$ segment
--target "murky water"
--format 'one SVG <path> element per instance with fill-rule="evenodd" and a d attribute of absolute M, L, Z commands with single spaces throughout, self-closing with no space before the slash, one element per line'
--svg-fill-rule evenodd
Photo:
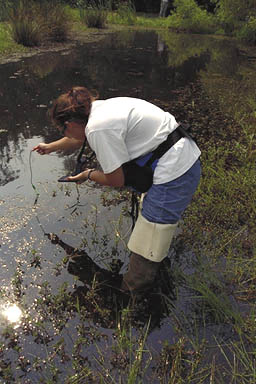
<path fill-rule="evenodd" d="M 76 280 L 63 263 L 66 253 L 61 247 L 50 242 L 45 233 L 55 233 L 68 244 L 86 251 L 93 261 L 107 269 L 110 262 L 117 258 L 124 262 L 123 271 L 128 261 L 128 254 L 125 245 L 130 233 L 131 221 L 130 216 L 121 214 L 127 209 L 127 203 L 116 193 L 107 188 L 101 189 L 88 184 L 77 187 L 69 184 L 61 185 L 56 181 L 59 177 L 71 171 L 75 164 L 75 155 L 52 154 L 42 157 L 30 151 L 40 141 L 51 141 L 59 137 L 50 125 L 46 112 L 53 99 L 73 85 L 84 85 L 97 91 L 101 98 L 120 96 L 140 97 L 158 104 L 183 119 L 188 106 L 184 104 L 184 94 L 191 92 L 190 103 L 193 107 L 193 87 L 198 81 L 205 86 L 216 103 L 222 101 L 224 92 L 220 88 L 221 81 L 224 88 L 229 81 L 239 89 L 244 79 L 244 72 L 252 70 L 254 63 L 248 62 L 233 42 L 198 36 L 174 35 L 168 39 L 153 32 L 137 32 L 125 31 L 107 37 L 103 42 L 83 45 L 71 51 L 43 54 L 14 63 L 1 65 L 0 70 L 0 152 L 1 156 L 0 171 L 0 251 L 1 271 L 0 327 L 3 331 L 9 323 L 14 324 L 19 335 L 18 343 L 21 347 L 22 352 L 13 352 L 11 346 L 7 353 L 9 361 L 14 361 L 24 355 L 28 359 L 35 362 L 36 358 L 46 359 L 48 348 L 64 337 L 67 351 L 73 349 L 81 319 L 77 314 L 68 320 L 63 321 L 64 326 L 54 323 L 61 312 L 54 314 L 52 310 L 45 314 L 42 303 L 38 304 L 39 300 L 46 300 L 48 286 L 50 294 L 56 295 L 63 283 L 67 281 L 67 292 L 71 298 L 87 286 Z M 158 298 L 147 303 L 149 311 L 140 322 L 146 322 L 151 314 L 151 325 L 149 341 L 154 354 L 161 350 L 164 340 L 171 342 L 175 339 L 174 325 L 168 316 L 175 300 L 170 286 L 165 293 L 170 296 L 162 307 Z M 88 317 L 84 322 L 107 337 L 112 335 L 112 331 L 115 327 L 115 308 L 113 314 L 105 317 L 105 322 Z M 28 364 L 28 368 L 19 368 L 14 375 L 17 381 L 23 375 L 21 382 L 37 383 L 42 374 Z M 59 359 L 56 363 L 62 371 L 56 382 L 72 371 L 68 358 L 64 366 Z M 84 347 L 84 356 L 96 354 L 95 343 L 96 337 L 91 336 L 91 345 Z M 111 342 L 99 337 L 98 344 L 102 346 L 105 356 L 111 353 Z M 232 109 L 232 100 L 236 95 L 236 89 L 232 89 L 224 113 L 230 113 Z M 26 328 L 19 323 L 21 313 L 14 305 L 18 305 L 26 319 Z M 191 255 L 181 256 L 185 269 Z M 185 291 L 181 307 L 186 309 Z M 206 113 L 198 110 L 198 119 Z M 44 329 L 42 322 L 48 322 L 48 328 Z M 63 309 L 63 317 L 71 313 Z M 57 306 L 56 299 L 48 306 Z M 108 303 L 108 311 L 114 304 Z M 107 299 L 103 296 L 102 307 Z M 38 326 L 32 326 L 33 320 Z"/>

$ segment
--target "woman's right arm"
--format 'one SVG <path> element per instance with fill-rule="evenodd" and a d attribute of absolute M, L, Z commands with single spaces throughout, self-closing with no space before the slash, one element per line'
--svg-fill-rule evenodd
<path fill-rule="evenodd" d="M 41 155 L 49 154 L 50 152 L 63 151 L 75 150 L 79 148 L 80 148 L 83 143 L 83 142 L 79 140 L 73 139 L 66 137 L 64 137 L 58 140 L 47 144 L 48 143 L 40 143 L 32 149 Z"/>

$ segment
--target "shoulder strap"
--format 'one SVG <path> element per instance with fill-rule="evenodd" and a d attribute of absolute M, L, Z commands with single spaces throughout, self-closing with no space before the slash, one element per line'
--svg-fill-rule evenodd
<path fill-rule="evenodd" d="M 166 140 L 162 143 L 153 151 L 152 150 L 152 155 L 150 159 L 148 160 L 146 164 L 147 166 L 151 166 L 155 160 L 160 158 L 161 157 L 178 141 L 183 137 L 191 137 L 188 132 L 189 128 L 189 126 L 187 126 L 180 124 L 174 131 L 169 134 Z"/>
<path fill-rule="evenodd" d="M 86 137 L 83 143 L 82 147 L 78 155 L 77 159 L 77 163 L 81 162 L 81 159 L 86 146 L 86 141 L 87 143 Z"/>

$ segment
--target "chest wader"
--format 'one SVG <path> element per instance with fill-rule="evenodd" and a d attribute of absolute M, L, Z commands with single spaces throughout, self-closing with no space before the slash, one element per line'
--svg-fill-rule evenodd
<path fill-rule="evenodd" d="M 162 224 L 150 222 L 139 213 L 136 223 L 128 243 L 128 247 L 131 252 L 128 272 L 123 275 L 123 279 L 121 287 L 124 290 L 135 294 L 145 290 L 150 289 L 156 278 L 161 262 L 167 255 L 173 238 L 178 224 Z M 186 137 L 194 139 L 190 134 L 190 128 L 186 125 L 180 124 L 178 128 L 169 135 L 166 141 L 161 144 L 153 153 L 153 155 L 146 164 L 151 165 L 155 159 L 159 159 L 164 154 L 182 137 Z"/>

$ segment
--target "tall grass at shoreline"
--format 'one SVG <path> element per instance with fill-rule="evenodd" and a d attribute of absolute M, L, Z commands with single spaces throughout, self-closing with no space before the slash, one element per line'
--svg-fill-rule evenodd
<path fill-rule="evenodd" d="M 9 18 L 11 31 L 14 41 L 25 46 L 31 47 L 40 45 L 45 31 L 45 21 L 42 17 L 39 11 L 41 6 L 31 1 L 27 0 L 21 0 L 16 7 L 11 8 Z"/>
<path fill-rule="evenodd" d="M 132 1 L 116 3 L 116 8 L 112 11 L 111 2 L 102 1 L 81 1 L 78 8 L 73 8 L 58 2 L 52 2 L 46 1 L 41 3 L 31 0 L 21 0 L 15 5 L 6 4 L 5 15 L 10 24 L 14 41 L 25 46 L 37 46 L 48 40 L 62 42 L 67 40 L 72 29 L 75 23 L 77 29 L 85 25 L 89 28 L 105 28 L 112 25 L 132 25 L 147 28 L 157 28 L 181 32 L 205 34 L 226 34 L 222 26 L 222 19 L 218 14 L 210 14 L 198 7 L 194 0 L 183 0 L 176 3 L 176 8 L 167 18 L 153 17 L 149 17 L 137 14 Z M 256 37 L 255 17 L 251 16 L 246 20 L 241 22 L 233 32 L 232 36 L 255 45 Z M 0 53 L 1 51 L 1 38 L 0 40 Z"/>
<path fill-rule="evenodd" d="M 70 19 L 66 9 L 62 4 L 46 2 L 47 3 L 37 3 L 32 0 L 20 0 L 17 5 L 10 8 L 9 13 L 9 21 L 11 33 L 14 41 L 24 46 L 31 47 L 38 46 L 50 39 L 51 40 L 57 42 L 62 42 L 67 40 L 71 28 Z"/>
<path fill-rule="evenodd" d="M 79 10 L 80 16 L 80 20 L 89 28 L 96 28 L 101 29 L 106 27 L 107 21 L 107 17 L 108 7 L 102 1 L 98 2 L 93 1 L 88 4 L 87 3 L 80 7 Z"/>

